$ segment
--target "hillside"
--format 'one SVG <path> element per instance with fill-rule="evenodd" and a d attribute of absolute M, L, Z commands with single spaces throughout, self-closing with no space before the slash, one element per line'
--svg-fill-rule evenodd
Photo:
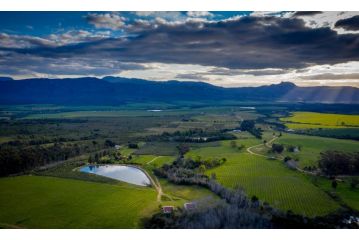
<path fill-rule="evenodd" d="M 85 78 L 63 79 L 31 79 L 12 81 L 8 78 L 4 81 L 0 81 L 0 104 L 50 104 L 83 105 L 89 104 L 94 105 L 109 105 L 120 104 L 128 102 L 140 102 L 153 101 L 164 102 L 187 101 L 216 101 L 221 100 L 254 101 L 293 102 L 343 103 L 359 103 L 359 89 L 352 87 L 298 87 L 292 83 L 286 82 L 266 86 L 254 87 L 232 88 L 225 88 L 212 85 L 207 83 L 197 82 L 163 81 L 165 82 L 152 81 L 114 77 L 106 77 L 102 79 L 87 77 Z"/>

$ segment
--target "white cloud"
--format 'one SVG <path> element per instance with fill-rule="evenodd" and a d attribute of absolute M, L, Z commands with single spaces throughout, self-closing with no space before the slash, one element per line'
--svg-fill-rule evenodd
<path fill-rule="evenodd" d="M 114 30 L 118 30 L 125 26 L 125 24 L 126 18 L 123 17 L 116 13 L 109 13 L 101 14 L 91 13 L 86 16 L 87 21 L 91 24 L 95 26 L 97 28 L 109 29 Z"/>
<path fill-rule="evenodd" d="M 188 11 L 187 14 L 188 17 L 195 18 L 211 17 L 212 17 L 215 15 L 207 11 Z"/>
<path fill-rule="evenodd" d="M 334 26 L 337 21 L 343 19 L 349 18 L 355 16 L 359 14 L 359 12 L 348 11 L 344 12 L 338 12 L 330 11 L 328 12 L 322 12 L 314 15 L 304 16 L 298 16 L 297 18 L 303 19 L 305 22 L 306 26 L 313 28 L 328 27 L 336 31 L 340 34 L 349 33 L 359 33 L 359 31 L 348 31 L 341 28 L 335 28 Z"/>

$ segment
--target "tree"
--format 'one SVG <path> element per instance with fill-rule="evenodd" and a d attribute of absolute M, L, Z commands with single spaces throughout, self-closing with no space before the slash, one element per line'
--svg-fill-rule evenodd
<path fill-rule="evenodd" d="M 353 189 L 357 188 L 357 187 L 359 184 L 359 179 L 355 178 L 352 178 L 350 184 L 351 188 Z"/>
<path fill-rule="evenodd" d="M 253 202 L 257 202 L 259 200 L 257 196 L 253 195 L 251 198 L 252 203 Z"/>
<path fill-rule="evenodd" d="M 336 189 L 338 184 L 336 180 L 335 179 L 333 180 L 331 185 L 333 189 Z"/>
<path fill-rule="evenodd" d="M 216 180 L 216 174 L 215 173 L 211 173 L 211 177 L 210 175 L 211 180 Z"/>
<path fill-rule="evenodd" d="M 116 144 L 112 141 L 108 139 L 105 141 L 105 147 L 114 147 L 115 145 Z"/>
<path fill-rule="evenodd" d="M 94 162 L 93 159 L 92 155 L 90 155 L 88 161 L 90 164 Z"/>
<path fill-rule="evenodd" d="M 341 174 L 347 174 L 352 173 L 354 168 L 352 160 L 350 155 L 346 153 L 337 151 L 325 151 L 320 154 L 320 159 L 318 163 L 320 169 L 326 174 L 331 176 L 335 176 Z"/>
<path fill-rule="evenodd" d="M 201 164 L 198 169 L 200 173 L 204 173 L 206 170 L 206 166 L 203 164 Z"/>
<path fill-rule="evenodd" d="M 282 153 L 284 149 L 283 145 L 279 144 L 272 144 L 272 151 L 278 153 Z"/>
<path fill-rule="evenodd" d="M 98 162 L 100 157 L 99 158 L 99 154 L 97 152 L 94 157 L 94 162 Z"/>
<path fill-rule="evenodd" d="M 247 131 L 252 130 L 255 126 L 255 122 L 252 120 L 245 120 L 243 121 L 242 122 L 240 128 L 243 131 Z"/>
<path fill-rule="evenodd" d="M 179 152 L 180 156 L 182 156 L 187 153 L 190 149 L 191 148 L 187 145 L 185 144 L 181 144 L 177 146 L 177 148 Z"/>
<path fill-rule="evenodd" d="M 134 149 L 138 149 L 139 148 L 137 143 L 128 143 L 128 148 Z"/>

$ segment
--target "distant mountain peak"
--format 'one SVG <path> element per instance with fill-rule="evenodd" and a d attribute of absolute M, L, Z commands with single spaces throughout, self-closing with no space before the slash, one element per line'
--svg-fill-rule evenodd
<path fill-rule="evenodd" d="M 9 77 L 1 77 L 0 75 L 0 81 L 13 81 L 13 79 Z"/>

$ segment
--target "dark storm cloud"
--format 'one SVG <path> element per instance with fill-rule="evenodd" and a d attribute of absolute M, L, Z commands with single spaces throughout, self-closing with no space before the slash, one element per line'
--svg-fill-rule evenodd
<path fill-rule="evenodd" d="M 168 22 L 159 18 L 152 22 L 138 22 L 126 28 L 128 36 L 120 38 L 109 38 L 57 47 L 48 47 L 41 45 L 37 47 L 20 49 L 3 47 L 0 50 L 12 51 L 22 54 L 57 59 L 63 58 L 68 59 L 72 58 L 114 60 L 123 62 L 142 63 L 159 62 L 163 63 L 194 64 L 222 67 L 232 69 L 252 69 L 275 68 L 279 69 L 302 68 L 318 64 L 333 64 L 359 60 L 359 34 L 340 34 L 329 28 L 308 28 L 301 19 L 293 18 L 284 18 L 271 16 L 261 17 L 255 17 L 249 16 L 220 21 L 189 20 L 184 22 Z"/>
<path fill-rule="evenodd" d="M 340 20 L 335 23 L 335 27 L 338 28 L 344 28 L 346 30 L 350 30 L 355 31 L 359 30 L 359 15 L 357 15 L 350 18 Z"/>
<path fill-rule="evenodd" d="M 38 73 L 43 73 L 53 75 L 83 75 L 85 76 L 90 75 L 95 76 L 114 75 L 126 70 L 143 70 L 149 68 L 140 64 L 125 62 L 121 62 L 111 59 L 105 59 L 90 58 L 92 59 L 75 57 L 67 58 L 58 58 L 37 56 L 14 53 L 0 53 L 0 72 L 9 74 L 10 75 L 30 75 Z"/>
<path fill-rule="evenodd" d="M 294 17 L 303 16 L 311 16 L 322 13 L 321 11 L 298 11 L 293 14 Z"/>

